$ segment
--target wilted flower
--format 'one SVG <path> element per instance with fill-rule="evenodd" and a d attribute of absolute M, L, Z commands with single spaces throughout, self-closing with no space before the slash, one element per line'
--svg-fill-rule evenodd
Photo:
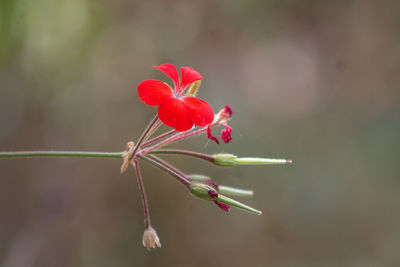
<path fill-rule="evenodd" d="M 143 238 L 142 242 L 144 247 L 148 250 L 150 251 L 151 248 L 156 248 L 156 246 L 160 248 L 161 248 L 161 244 L 158 236 L 155 230 L 149 225 L 145 230 L 143 234 Z"/>

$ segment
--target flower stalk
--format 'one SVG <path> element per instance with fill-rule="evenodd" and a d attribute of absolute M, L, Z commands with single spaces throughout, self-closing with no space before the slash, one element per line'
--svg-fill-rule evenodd
<path fill-rule="evenodd" d="M 187 177 L 180 172 L 175 168 L 168 164 L 168 165 L 164 162 L 156 158 L 148 156 L 144 156 L 140 155 L 139 157 L 143 160 L 152 165 L 171 175 L 188 188 L 190 188 L 191 183 L 187 178 Z"/>
<path fill-rule="evenodd" d="M 134 167 L 135 167 L 138 184 L 139 188 L 142 198 L 142 202 L 144 211 L 145 219 L 145 227 L 146 229 L 150 227 L 150 215 L 149 210 L 148 203 L 143 182 L 143 180 L 139 167 L 139 162 L 136 160 L 134 160 L 133 163 Z"/>
<path fill-rule="evenodd" d="M 16 151 L 14 152 L 0 152 L 0 158 L 20 158 L 43 157 L 74 157 L 95 158 L 121 158 L 125 152 L 98 152 L 92 151 L 94 152 L 80 151 Z"/>
<path fill-rule="evenodd" d="M 192 151 L 176 149 L 160 149 L 158 150 L 150 151 L 149 154 L 158 154 L 175 155 L 179 155 L 188 156 L 200 159 L 214 163 L 214 159 L 212 155 L 205 154 Z"/>
<path fill-rule="evenodd" d="M 153 126 L 157 121 L 158 119 L 158 115 L 155 115 L 154 117 L 140 137 L 135 146 L 128 159 L 129 161 L 133 159 L 137 151 L 141 145 L 144 140 L 149 137 L 148 133 L 150 132 Z"/>

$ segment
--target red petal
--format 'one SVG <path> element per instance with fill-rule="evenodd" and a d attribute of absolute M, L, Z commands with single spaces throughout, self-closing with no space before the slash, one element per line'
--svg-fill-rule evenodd
<path fill-rule="evenodd" d="M 185 131 L 190 129 L 193 127 L 193 123 L 190 118 L 186 107 L 182 100 L 176 98 L 172 98 L 158 107 L 158 114 L 161 121 L 168 126 L 172 127 L 178 131 Z"/>
<path fill-rule="evenodd" d="M 202 75 L 198 72 L 190 67 L 182 67 L 180 68 L 181 74 L 181 82 L 180 86 L 181 90 L 184 90 L 187 86 L 196 81 L 202 79 Z"/>
<path fill-rule="evenodd" d="M 205 126 L 209 124 L 213 121 L 214 117 L 214 113 L 212 109 L 208 103 L 203 100 L 196 97 L 183 97 L 183 101 L 185 105 L 188 110 L 189 115 L 194 124 L 198 126 Z"/>
<path fill-rule="evenodd" d="M 162 104 L 172 97 L 173 93 L 172 89 L 166 84 L 160 81 L 156 80 L 145 80 L 138 85 L 138 91 L 139 97 L 142 101 L 148 105 L 153 106 L 157 106 Z"/>
<path fill-rule="evenodd" d="M 175 66 L 171 64 L 167 63 L 159 66 L 152 66 L 154 67 L 161 71 L 165 74 L 170 78 L 171 78 L 175 85 L 175 87 L 178 87 L 179 83 L 179 75 L 177 70 Z"/>

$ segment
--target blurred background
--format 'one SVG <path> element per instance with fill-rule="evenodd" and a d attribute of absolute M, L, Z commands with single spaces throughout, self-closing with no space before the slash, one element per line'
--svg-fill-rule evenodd
<path fill-rule="evenodd" d="M 205 77 L 198 95 L 209 102 L 216 112 L 227 103 L 235 111 L 231 123 L 234 130 L 232 143 L 217 146 L 202 136 L 183 142 L 178 146 L 206 153 L 230 152 L 243 156 L 283 157 L 295 160 L 291 166 L 274 166 L 219 168 L 188 158 L 164 157 L 186 172 L 208 174 L 219 183 L 255 190 L 255 197 L 241 201 L 264 211 L 261 217 L 237 210 L 225 214 L 212 203 L 195 199 L 176 180 L 143 163 L 143 174 L 148 195 L 153 226 L 158 231 L 163 247 L 149 252 L 142 247 L 143 219 L 142 205 L 133 169 L 129 169 L 123 176 L 119 174 L 121 159 L 36 159 L 0 160 L 0 265 L 6 267 L 45 266 L 393 266 L 400 266 L 400 182 L 399 178 L 400 22 L 398 1 L 340 1 L 308 0 L 303 1 L 255 0 L 192 1 L 72 0 L 0 0 L 0 151 L 51 150 L 122 151 L 129 140 L 136 140 L 157 109 L 142 104 L 137 95 L 137 85 L 146 78 L 169 80 L 151 66 L 167 62 L 194 67 Z"/>

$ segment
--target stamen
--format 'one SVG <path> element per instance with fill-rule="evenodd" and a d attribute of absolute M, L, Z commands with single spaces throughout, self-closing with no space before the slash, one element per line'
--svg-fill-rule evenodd
<path fill-rule="evenodd" d="M 224 124 L 225 130 L 224 128 L 221 132 L 221 137 L 225 143 L 229 143 L 232 139 L 231 135 L 232 131 L 232 128 L 226 124 Z"/>
<path fill-rule="evenodd" d="M 208 125 L 206 130 L 206 134 L 207 138 L 212 140 L 218 145 L 219 145 L 219 141 L 216 137 L 211 134 L 211 129 L 210 125 Z"/>

